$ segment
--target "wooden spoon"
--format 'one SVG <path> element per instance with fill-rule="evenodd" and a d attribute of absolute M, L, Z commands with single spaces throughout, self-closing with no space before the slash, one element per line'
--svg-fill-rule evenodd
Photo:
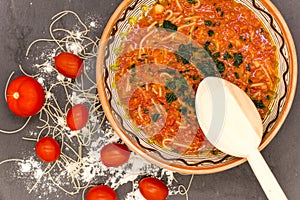
<path fill-rule="evenodd" d="M 247 158 L 248 161 L 253 171 L 261 185 L 268 199 L 278 199 L 283 200 L 287 198 L 281 188 L 258 149 L 262 137 L 263 129 L 261 118 L 253 102 L 252 101 L 243 90 L 231 83 L 218 77 L 207 77 L 200 84 L 197 91 L 195 100 L 196 112 L 199 124 L 207 138 L 215 147 L 224 152 L 233 156 Z"/>

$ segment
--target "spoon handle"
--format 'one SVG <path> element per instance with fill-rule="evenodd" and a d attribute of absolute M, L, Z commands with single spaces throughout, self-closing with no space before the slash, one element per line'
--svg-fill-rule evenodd
<path fill-rule="evenodd" d="M 254 149 L 247 158 L 250 165 L 259 182 L 263 189 L 266 195 L 269 200 L 278 200 L 278 199 L 282 200 L 286 200 L 287 198 L 269 167 L 259 151 L 256 149 Z"/>

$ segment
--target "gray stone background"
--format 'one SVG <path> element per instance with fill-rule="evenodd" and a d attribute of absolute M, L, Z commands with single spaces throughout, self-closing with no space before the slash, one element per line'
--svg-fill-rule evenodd
<path fill-rule="evenodd" d="M 82 0 L 0 0 L 0 101 L 0 128 L 12 129 L 22 123 L 22 120 L 13 116 L 8 110 L 4 98 L 4 88 L 8 75 L 14 70 L 18 71 L 17 64 L 23 64 L 26 47 L 35 39 L 39 38 L 48 37 L 48 28 L 51 16 L 63 10 L 72 10 L 78 13 L 83 18 L 88 15 L 100 16 L 102 20 L 102 29 L 111 15 L 122 0 Z M 300 199 L 300 181 L 299 177 L 300 165 L 300 158 L 299 154 L 300 150 L 300 111 L 299 90 L 296 94 L 293 106 L 285 123 L 275 138 L 270 144 L 262 153 L 289 198 L 295 200 Z M 189 198 L 192 200 L 200 199 L 207 200 L 241 200 L 245 199 L 249 200 L 266 199 L 266 198 L 256 179 L 247 163 L 238 167 L 221 173 L 206 175 L 196 175 L 189 193 Z M 16 199 L 28 200 L 39 199 L 35 195 L 29 194 L 22 182 L 15 179 L 9 171 L 13 170 L 12 164 L 0 165 L 0 200 L 18 200 Z M 272 0 L 284 17 L 292 33 L 296 47 L 299 47 L 300 39 L 300 0 Z M 32 150 L 33 146 L 21 140 L 20 135 L 0 135 L 0 161 L 9 158 L 20 157 L 20 152 Z M 178 176 L 181 183 L 187 185 L 189 180 L 189 176 Z M 131 185 L 128 185 L 117 191 L 121 198 Z M 68 200 L 71 199 L 81 199 L 81 196 L 61 196 L 60 199 Z M 181 195 L 170 199 L 185 199 Z M 48 199 L 58 199 L 54 196 L 49 196 Z"/>

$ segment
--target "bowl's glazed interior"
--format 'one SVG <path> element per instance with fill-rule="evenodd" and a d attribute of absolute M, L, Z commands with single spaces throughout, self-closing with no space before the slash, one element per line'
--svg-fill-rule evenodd
<path fill-rule="evenodd" d="M 183 156 L 173 152 L 167 151 L 154 144 L 150 144 L 144 134 L 136 129 L 120 104 L 114 81 L 114 71 L 110 68 L 116 61 L 118 55 L 115 50 L 122 44 L 122 33 L 127 32 L 130 28 L 129 20 L 133 17 L 139 17 L 142 13 L 142 7 L 145 5 L 151 6 L 156 0 L 125 0 L 114 13 L 103 33 L 99 48 L 97 64 L 97 71 L 98 89 L 101 102 L 108 119 L 118 135 L 128 146 L 131 149 L 142 156 L 149 161 L 162 167 L 182 173 L 203 174 L 208 173 L 212 173 L 225 170 L 238 165 L 246 160 L 237 158 L 221 153 L 216 155 L 210 154 L 203 154 L 199 156 Z M 264 148 L 274 137 L 283 123 L 287 115 L 292 103 L 296 87 L 297 67 L 296 53 L 292 38 L 287 26 L 279 12 L 270 1 L 264 0 L 240 0 L 239 2 L 249 8 L 263 23 L 265 27 L 269 31 L 274 42 L 278 49 L 279 73 L 279 80 L 277 92 L 277 97 L 272 101 L 269 114 L 265 117 L 263 122 L 264 132 L 260 150 Z"/>

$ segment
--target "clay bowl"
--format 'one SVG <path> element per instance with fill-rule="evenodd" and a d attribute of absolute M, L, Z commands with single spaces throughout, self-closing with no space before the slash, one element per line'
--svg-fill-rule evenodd
<path fill-rule="evenodd" d="M 130 149 L 140 155 L 147 160 L 163 168 L 185 174 L 205 174 L 223 171 L 242 164 L 246 160 L 220 153 L 216 155 L 212 154 L 205 154 L 197 156 L 189 156 L 179 155 L 173 152 L 169 152 L 162 148 L 150 142 L 145 135 L 136 129 L 132 121 L 125 112 L 123 107 L 120 103 L 116 87 L 122 87 L 122 85 L 115 85 L 114 80 L 115 71 L 110 68 L 116 62 L 117 54 L 115 50 L 119 48 L 122 43 L 122 33 L 128 32 L 130 25 L 130 19 L 136 19 L 141 15 L 142 11 L 145 6 L 151 6 L 156 0 L 124 0 L 113 14 L 106 27 L 101 38 L 97 60 L 97 80 L 99 97 L 107 117 L 111 125 L 120 138 L 125 142 Z M 297 63 L 296 52 L 292 37 L 288 27 L 280 13 L 270 1 L 266 0 L 240 0 L 239 2 L 250 9 L 264 25 L 269 32 L 278 50 L 278 74 L 279 80 L 276 95 L 269 108 L 269 114 L 263 119 L 264 134 L 262 142 L 260 146 L 260 150 L 264 149 L 276 135 L 286 118 L 291 107 L 296 88 L 297 76 Z"/>

